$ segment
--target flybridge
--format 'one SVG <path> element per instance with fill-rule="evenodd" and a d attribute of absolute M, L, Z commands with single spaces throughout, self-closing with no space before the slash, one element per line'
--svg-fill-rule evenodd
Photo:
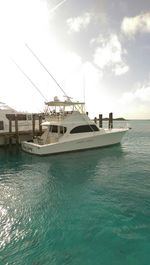
<path fill-rule="evenodd" d="M 67 111 L 67 108 L 69 108 L 69 110 L 74 111 L 79 111 L 80 113 L 84 113 L 85 111 L 85 103 L 83 102 L 75 102 L 64 100 L 66 101 L 61 101 L 57 100 L 56 102 L 55 100 L 53 101 L 45 102 L 45 104 L 49 107 L 53 107 L 56 112 L 57 112 L 57 106 L 59 109 L 59 111 L 63 112 Z"/>
<path fill-rule="evenodd" d="M 76 101 L 78 102 L 64 101 L 51 101 L 44 103 L 49 106 L 65 106 L 63 107 L 68 106 L 83 105 L 86 104 L 84 102 L 80 102 Z"/>

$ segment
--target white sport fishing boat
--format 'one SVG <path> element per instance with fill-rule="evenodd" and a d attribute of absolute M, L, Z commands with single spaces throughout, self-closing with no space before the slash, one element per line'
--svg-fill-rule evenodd
<path fill-rule="evenodd" d="M 22 149 L 26 152 L 37 155 L 47 155 L 59 153 L 70 152 L 79 150 L 83 150 L 102 147 L 109 146 L 120 143 L 124 135 L 128 130 L 128 128 L 123 128 L 109 129 L 99 128 L 96 123 L 89 118 L 85 112 L 84 106 L 84 102 L 71 102 L 69 98 L 64 101 L 59 101 L 57 97 L 55 100 L 46 103 L 49 107 L 54 108 L 47 117 L 46 121 L 41 124 L 47 127 L 43 134 L 39 137 L 33 139 L 33 142 L 24 141 L 21 143 Z"/>

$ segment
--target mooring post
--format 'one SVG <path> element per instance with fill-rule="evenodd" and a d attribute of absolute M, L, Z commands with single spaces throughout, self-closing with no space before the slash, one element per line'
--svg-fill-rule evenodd
<path fill-rule="evenodd" d="M 109 113 L 109 127 L 108 125 L 109 129 L 111 129 L 113 128 L 113 113 Z"/>
<path fill-rule="evenodd" d="M 42 134 L 42 124 L 41 126 L 42 122 L 42 115 L 39 115 L 39 133 Z"/>
<path fill-rule="evenodd" d="M 35 114 L 33 114 L 32 117 L 32 134 L 34 138 L 35 135 Z"/>
<path fill-rule="evenodd" d="M 103 126 L 102 118 L 102 114 L 99 114 L 99 127 L 102 128 Z"/>
<path fill-rule="evenodd" d="M 7 138 L 5 134 L 4 139 L 4 146 L 6 149 L 7 143 Z"/>
<path fill-rule="evenodd" d="M 18 127 L 18 118 L 16 113 L 15 118 L 15 130 L 16 140 L 16 144 L 20 143 L 19 142 L 19 138 Z"/>
<path fill-rule="evenodd" d="M 95 116 L 94 121 L 97 125 L 97 117 L 96 118 Z"/>
<path fill-rule="evenodd" d="M 10 132 L 9 139 L 9 145 L 13 144 L 12 143 L 11 132 L 12 134 L 12 121 L 10 117 L 9 120 L 9 134 Z"/>

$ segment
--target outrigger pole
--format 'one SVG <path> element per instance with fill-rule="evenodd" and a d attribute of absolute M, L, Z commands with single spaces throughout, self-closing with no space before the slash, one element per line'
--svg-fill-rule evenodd
<path fill-rule="evenodd" d="M 11 60 L 16 66 L 20 71 L 29 81 L 36 89 L 44 99 L 46 102 L 47 100 L 45 96 L 44 96 L 40 90 L 31 79 L 22 69 L 15 61 L 13 58 L 10 58 Z"/>
<path fill-rule="evenodd" d="M 29 46 L 26 42 L 25 45 L 26 47 L 36 59 L 44 69 L 49 75 L 60 89 L 64 95 L 65 97 L 69 99 L 70 98 L 66 93 L 64 90 L 56 80 L 53 76 L 48 70 L 38 57 Z M 79 107 L 78 109 L 76 105 L 75 107 L 78 111 Z M 70 101 L 72 102 L 71 99 Z"/>
<path fill-rule="evenodd" d="M 60 85 L 53 76 L 44 65 L 38 57 L 29 46 L 29 45 L 25 43 L 26 48 L 28 49 L 37 60 L 44 69 L 50 76 L 56 84 L 61 90 L 63 93 L 65 97 L 70 98 L 68 96 Z"/>

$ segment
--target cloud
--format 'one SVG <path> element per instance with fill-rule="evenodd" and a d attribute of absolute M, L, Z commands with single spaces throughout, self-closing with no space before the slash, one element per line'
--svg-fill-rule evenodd
<path fill-rule="evenodd" d="M 129 102 L 132 103 L 136 101 L 137 102 L 146 103 L 150 103 L 150 83 L 148 83 L 142 86 L 137 88 L 136 90 L 128 92 L 125 92 L 122 97 L 122 102 L 125 103 Z"/>
<path fill-rule="evenodd" d="M 117 104 L 122 111 L 126 117 L 134 119 L 133 118 L 139 119 L 140 117 L 141 119 L 146 118 L 150 118 L 149 112 L 150 100 L 150 81 L 148 81 L 143 84 L 136 84 L 134 88 L 131 91 L 123 93 L 122 97 L 120 99 Z"/>
<path fill-rule="evenodd" d="M 139 32 L 150 32 L 150 13 L 144 13 L 146 14 L 141 14 L 137 16 L 133 17 L 125 17 L 122 22 L 121 27 L 122 32 L 127 35 L 129 36 L 133 36 Z"/>
<path fill-rule="evenodd" d="M 116 64 L 114 68 L 114 69 L 111 70 L 116 74 L 114 75 L 118 76 L 124 74 L 129 71 L 129 66 L 123 63 L 119 63 L 118 65 Z"/>
<path fill-rule="evenodd" d="M 69 27 L 69 32 L 79 32 L 82 30 L 80 29 L 85 29 L 90 23 L 93 15 L 90 13 L 86 13 L 82 16 L 80 16 L 73 18 L 71 18 L 67 19 L 67 23 Z"/>
<path fill-rule="evenodd" d="M 67 77 L 66 78 L 64 83 L 65 87 L 65 89 L 70 96 L 70 88 L 71 90 L 71 96 L 76 99 L 80 100 L 83 98 L 84 88 L 86 89 L 86 94 L 90 95 L 89 98 L 90 100 L 95 90 L 99 89 L 99 83 L 102 77 L 102 72 L 90 62 L 89 61 L 83 62 L 82 58 L 78 55 L 77 54 L 68 52 L 68 53 L 64 55 L 65 65 L 64 70 L 63 67 L 60 68 L 67 72 L 62 74 Z"/>
<path fill-rule="evenodd" d="M 105 67 L 110 67 L 115 74 L 116 75 L 121 75 L 125 73 L 129 70 L 129 68 L 126 64 L 123 59 L 123 55 L 127 53 L 126 52 L 122 47 L 117 35 L 115 34 L 111 34 L 108 38 L 104 38 L 101 34 L 97 40 L 92 40 L 93 43 L 93 41 L 99 44 L 99 45 L 96 49 L 94 55 L 94 63 L 101 69 L 105 69 Z"/>
<path fill-rule="evenodd" d="M 116 104 L 119 110 L 120 114 L 121 115 L 127 117 L 125 118 L 134 119 L 149 119 L 150 117 L 149 112 L 150 114 L 150 79 L 142 83 L 137 83 L 133 85 L 132 84 L 132 89 L 129 90 L 131 91 L 124 92 L 121 97 L 117 100 Z"/>

